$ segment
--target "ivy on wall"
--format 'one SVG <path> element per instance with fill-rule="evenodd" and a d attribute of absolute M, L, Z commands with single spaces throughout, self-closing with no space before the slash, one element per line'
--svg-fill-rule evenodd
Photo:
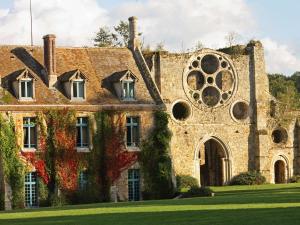
<path fill-rule="evenodd" d="M 168 127 L 168 117 L 167 113 L 158 110 L 155 114 L 155 127 L 150 135 L 147 139 L 143 141 L 142 146 L 142 150 L 139 159 L 141 164 L 141 168 L 144 180 L 144 185 L 145 189 L 144 193 L 144 199 L 154 199 L 169 198 L 173 196 L 175 191 L 172 180 L 172 167 L 170 155 L 169 153 L 172 134 Z"/>
<path fill-rule="evenodd" d="M 20 150 L 16 143 L 15 128 L 12 117 L 5 119 L 0 113 L 0 147 L 1 145 L 0 152 L 1 156 L 3 173 L 6 181 L 10 186 L 12 193 L 12 208 L 24 208 L 24 183 L 25 167 L 21 161 L 19 155 Z M 4 206 L 4 193 L 5 192 L 1 191 L 2 198 L 2 209 Z"/>

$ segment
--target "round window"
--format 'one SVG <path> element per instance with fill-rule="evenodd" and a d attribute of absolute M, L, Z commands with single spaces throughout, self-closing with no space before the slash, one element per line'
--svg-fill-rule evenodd
<path fill-rule="evenodd" d="M 285 143 L 287 140 L 288 135 L 286 130 L 283 128 L 275 128 L 277 129 L 273 130 L 272 134 L 272 138 L 273 142 L 277 144 L 281 143 Z"/>
<path fill-rule="evenodd" d="M 235 71 L 232 63 L 222 54 L 218 52 L 214 51 L 199 53 L 191 58 L 184 72 L 183 77 L 183 86 L 186 94 L 192 103 L 196 106 L 200 108 L 207 107 L 217 107 L 226 104 L 235 92 L 237 84 L 236 72 Z"/>
<path fill-rule="evenodd" d="M 248 118 L 249 114 L 249 107 L 247 103 L 243 102 L 238 102 L 234 104 L 232 110 L 232 114 L 236 120 L 244 120 Z"/>
<path fill-rule="evenodd" d="M 178 102 L 173 105 L 172 112 L 173 117 L 177 120 L 181 120 L 181 121 L 185 120 L 189 117 L 191 113 L 191 109 L 189 105 L 186 102 L 180 101 Z"/>

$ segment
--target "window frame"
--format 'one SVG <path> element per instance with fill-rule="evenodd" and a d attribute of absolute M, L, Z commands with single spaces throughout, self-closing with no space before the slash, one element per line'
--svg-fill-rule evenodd
<path fill-rule="evenodd" d="M 127 173 L 128 173 L 127 177 L 128 183 L 127 181 L 128 195 L 128 201 L 140 201 L 141 199 L 141 179 L 140 175 L 141 175 L 140 169 L 128 169 Z M 130 177 L 130 173 L 131 175 L 133 177 Z"/>
<path fill-rule="evenodd" d="M 122 93 L 121 97 L 122 95 L 122 100 L 127 101 L 131 101 L 135 100 L 135 81 L 133 80 L 125 79 L 127 80 L 122 80 L 121 83 Z M 132 95 L 131 97 L 130 88 L 130 84 L 132 84 Z"/>
<path fill-rule="evenodd" d="M 138 116 L 126 116 L 126 147 L 130 149 L 137 150 L 139 150 L 140 140 L 140 117 Z M 132 130 L 136 127 L 137 128 L 136 135 L 137 133 L 137 137 L 135 138 L 133 137 L 134 131 Z M 128 140 L 128 127 L 130 127 L 130 135 L 131 139 L 129 143 Z M 129 117 L 130 121 L 128 124 L 127 120 Z M 138 122 L 133 122 L 134 119 L 138 120 L 136 121 Z M 137 139 L 137 141 L 134 140 Z"/>
<path fill-rule="evenodd" d="M 73 100 L 82 101 L 86 99 L 86 83 L 84 79 L 74 79 L 73 81 L 72 79 L 71 86 L 71 99 Z M 81 97 L 79 96 L 80 90 L 79 92 L 80 88 L 80 83 L 82 83 L 83 90 L 82 91 L 83 96 Z M 74 88 L 74 84 L 77 84 L 75 85 L 76 87 L 76 91 L 77 95 L 75 98 L 74 94 L 75 92 Z"/>
<path fill-rule="evenodd" d="M 37 130 L 36 117 L 23 117 L 23 151 L 36 151 L 37 149 L 38 144 L 37 141 L 38 139 L 37 134 Z M 34 142 L 36 143 L 31 143 L 31 128 L 34 128 L 35 135 Z M 26 130 L 28 138 L 27 136 L 28 147 L 25 146 L 25 136 L 24 127 Z M 34 125 L 31 124 L 31 120 L 34 119 Z M 27 121 L 28 119 L 28 123 L 24 123 L 26 119 Z"/>
<path fill-rule="evenodd" d="M 89 151 L 90 144 L 89 123 L 89 118 L 85 116 L 80 116 L 76 118 L 76 145 L 77 151 Z M 86 128 L 87 132 L 86 136 L 87 138 L 87 143 L 83 143 L 82 136 L 83 138 L 83 128 Z M 77 142 L 78 136 L 78 132 L 77 128 L 80 128 L 80 143 Z M 85 123 L 83 123 L 83 119 L 86 119 L 87 122 Z M 80 122 L 78 124 L 78 120 L 79 118 Z"/>
<path fill-rule="evenodd" d="M 38 177 L 36 172 L 30 172 L 26 174 L 25 173 L 24 186 L 24 203 L 26 208 L 34 208 L 38 207 L 38 183 L 37 181 Z"/>
<path fill-rule="evenodd" d="M 30 78 L 24 78 L 19 80 L 19 99 L 22 100 L 28 101 L 33 100 L 35 96 L 34 85 L 34 80 Z M 22 96 L 22 83 L 24 83 L 25 91 L 24 89 L 25 96 Z M 28 96 L 29 92 L 28 85 L 30 82 L 31 84 L 31 96 Z"/>

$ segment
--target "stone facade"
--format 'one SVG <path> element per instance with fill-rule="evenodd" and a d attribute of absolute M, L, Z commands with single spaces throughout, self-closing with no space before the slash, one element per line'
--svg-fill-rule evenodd
<path fill-rule="evenodd" d="M 16 126 L 17 141 L 23 152 L 23 117 L 35 117 L 39 111 L 68 108 L 76 111 L 78 116 L 89 116 L 95 112 L 103 110 L 115 110 L 140 119 L 140 140 L 145 139 L 153 127 L 153 111 L 165 109 L 170 116 L 169 126 L 173 134 L 170 151 L 175 175 L 189 175 L 194 177 L 203 185 L 225 185 L 234 175 L 251 170 L 257 170 L 266 176 L 268 182 L 285 183 L 291 176 L 300 172 L 299 129 L 296 112 L 291 112 L 288 121 L 283 124 L 273 115 L 271 103 L 277 102 L 269 93 L 268 77 L 265 71 L 264 50 L 260 42 L 251 41 L 247 46 L 238 46 L 220 50 L 204 49 L 191 53 L 177 54 L 163 51 L 142 53 L 137 33 L 137 19 L 133 16 L 130 20 L 130 35 L 129 48 L 61 48 L 55 46 L 55 35 L 44 36 L 44 47 L 8 46 L 0 46 L 0 73 L 1 79 L 0 102 L 0 112 L 13 116 Z M 115 92 L 120 92 L 121 88 L 114 89 L 124 74 L 130 74 L 136 79 L 134 93 L 135 97 L 134 101 L 125 101 Z M 124 170 L 112 190 L 112 199 L 128 200 L 128 171 Z M 20 99 L 17 87 L 19 79 L 34 79 L 34 97 L 29 101 Z M 85 81 L 84 100 L 75 101 L 70 97 L 73 81 L 80 78 Z M 0 173 L 1 189 L 5 186 L 2 172 Z M 128 169 L 138 169 L 140 164 L 136 163 Z M 128 148 L 129 151 L 139 151 L 139 148 Z"/>

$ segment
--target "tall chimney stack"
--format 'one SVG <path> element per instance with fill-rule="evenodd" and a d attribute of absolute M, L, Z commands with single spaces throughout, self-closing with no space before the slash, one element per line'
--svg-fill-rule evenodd
<path fill-rule="evenodd" d="M 128 18 L 129 22 L 129 40 L 128 47 L 132 50 L 136 50 L 134 49 L 140 46 L 139 37 L 138 39 L 137 23 L 137 19 L 138 21 L 137 17 L 133 17 L 135 16 Z"/>
<path fill-rule="evenodd" d="M 47 71 L 47 76 L 48 84 L 49 88 L 54 88 L 55 85 L 57 81 L 56 66 L 56 58 L 55 49 L 56 51 L 55 42 L 56 36 L 53 34 L 48 34 L 43 37 L 44 41 L 44 65 Z"/>

